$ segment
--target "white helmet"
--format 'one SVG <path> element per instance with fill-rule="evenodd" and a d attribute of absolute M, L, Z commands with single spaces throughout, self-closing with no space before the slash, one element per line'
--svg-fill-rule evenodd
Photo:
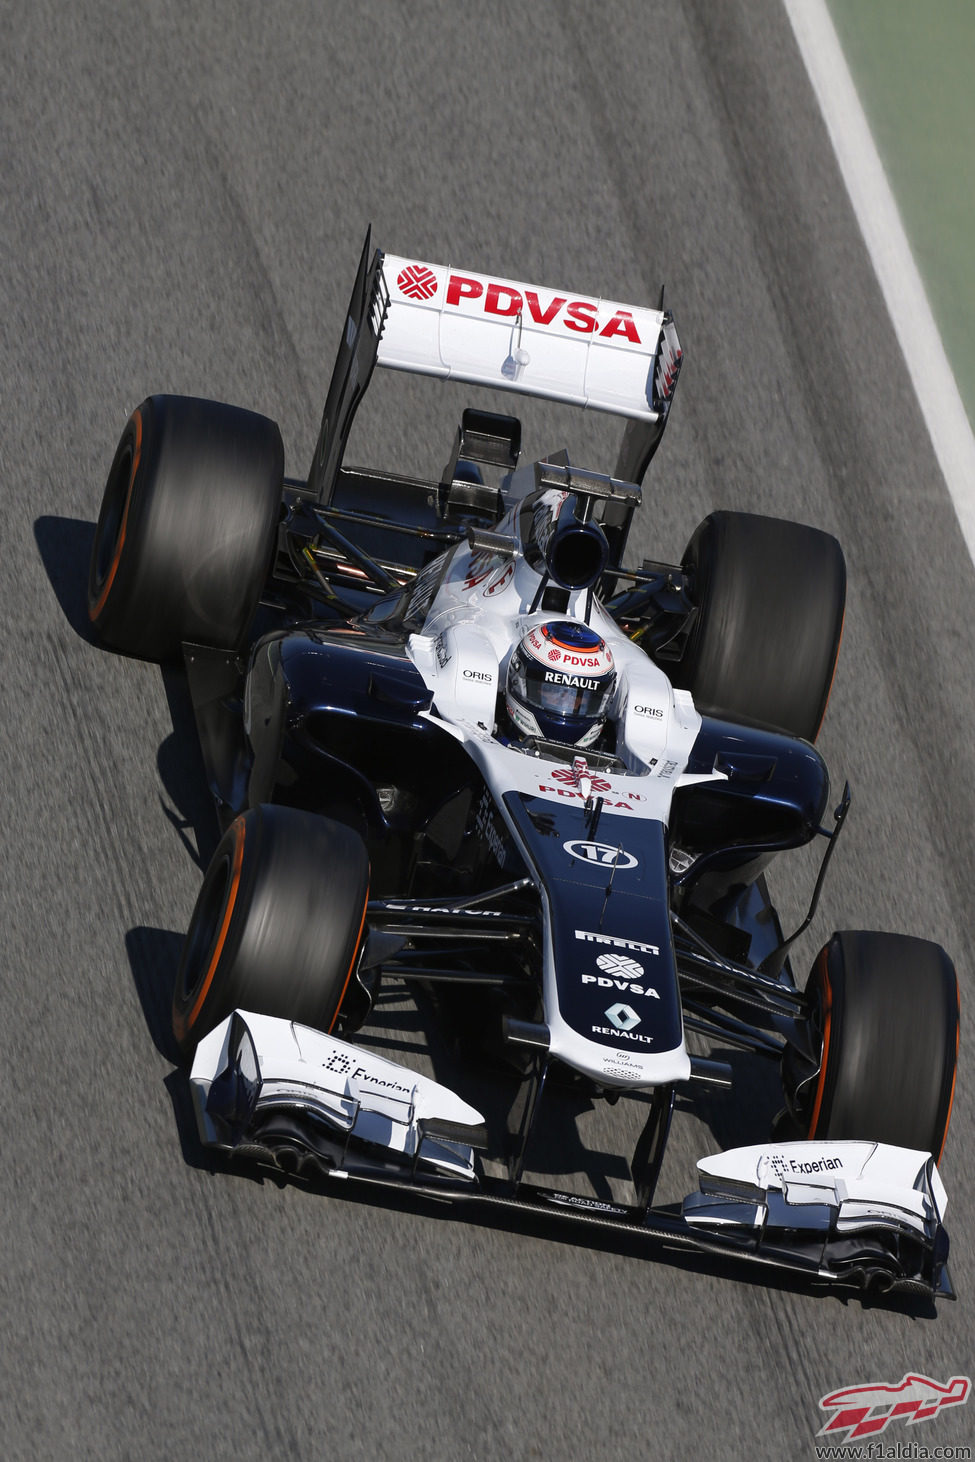
<path fill-rule="evenodd" d="M 609 704 L 617 683 L 612 652 L 599 634 L 583 622 L 563 620 L 543 624 L 528 632 L 510 656 L 506 685 L 506 708 L 513 725 L 524 735 L 584 748 L 592 745 L 603 729 Z"/>

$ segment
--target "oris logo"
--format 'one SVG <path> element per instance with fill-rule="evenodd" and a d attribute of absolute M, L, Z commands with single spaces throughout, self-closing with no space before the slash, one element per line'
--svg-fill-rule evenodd
<path fill-rule="evenodd" d="M 464 679 L 481 683 L 491 683 L 493 678 L 489 673 L 473 669 L 465 668 L 462 673 Z"/>
<path fill-rule="evenodd" d="M 424 301 L 431 298 L 437 291 L 437 280 L 435 274 L 426 266 L 411 264 L 402 270 L 397 278 L 396 285 L 407 298 L 417 301 Z"/>
<path fill-rule="evenodd" d="M 582 840 L 572 840 L 564 843 L 563 848 L 570 856 L 592 864 L 623 869 L 631 869 L 638 866 L 637 858 L 617 846 Z"/>
<path fill-rule="evenodd" d="M 650 718 L 659 719 L 663 719 L 663 712 L 661 708 L 640 704 L 636 704 L 633 708 L 634 714 Z"/>

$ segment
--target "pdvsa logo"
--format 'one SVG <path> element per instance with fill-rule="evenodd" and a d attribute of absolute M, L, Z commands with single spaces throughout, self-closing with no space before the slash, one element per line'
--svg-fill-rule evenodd
<path fill-rule="evenodd" d="M 404 268 L 397 277 L 397 287 L 407 298 L 418 301 L 429 300 L 437 291 L 437 277 L 430 268 L 419 264 L 411 264 Z"/>
<path fill-rule="evenodd" d="M 619 337 L 638 345 L 642 343 L 636 320 L 631 310 L 619 309 L 604 323 L 600 321 L 598 301 L 576 299 L 555 295 L 543 301 L 537 290 L 517 288 L 505 282 L 488 282 L 476 277 L 451 274 L 447 282 L 446 303 L 448 307 L 479 300 L 485 314 L 504 317 L 523 316 L 526 322 L 545 327 L 556 323 L 572 331 L 610 338 Z"/>
<path fill-rule="evenodd" d="M 395 288 L 403 299 L 469 315 L 478 314 L 497 320 L 521 321 L 525 328 L 597 336 L 615 345 L 647 348 L 657 342 L 658 318 L 654 312 L 589 297 L 574 297 L 516 282 L 494 279 L 486 275 L 441 271 L 439 275 L 425 262 L 395 259 L 399 269 L 395 279 Z M 654 375 L 656 395 L 666 400 L 672 394 L 680 363 L 680 350 L 672 325 L 657 353 Z M 645 332 L 653 336 L 645 341 Z"/>
<path fill-rule="evenodd" d="M 845 1432 L 844 1444 L 881 1433 L 896 1419 L 912 1425 L 932 1418 L 947 1407 L 966 1403 L 971 1389 L 971 1378 L 958 1376 L 943 1384 L 910 1372 L 897 1384 L 874 1383 L 844 1388 L 825 1395 L 819 1402 L 820 1410 L 835 1413 L 816 1435 L 838 1437 Z"/>
<path fill-rule="evenodd" d="M 607 953 L 597 957 L 596 962 L 597 967 L 607 975 L 626 980 L 640 980 L 644 974 L 644 966 L 637 961 L 624 955 Z"/>
<path fill-rule="evenodd" d="M 578 779 L 574 770 L 567 768 L 558 768 L 551 773 L 552 779 L 560 782 L 578 785 Z M 591 789 L 595 792 L 603 792 L 611 790 L 611 782 L 597 776 L 591 776 Z"/>

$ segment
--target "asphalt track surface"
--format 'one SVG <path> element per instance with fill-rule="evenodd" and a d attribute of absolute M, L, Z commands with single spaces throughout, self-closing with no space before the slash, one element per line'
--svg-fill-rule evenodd
<path fill-rule="evenodd" d="M 194 1144 L 183 1082 L 166 1031 L 167 992 L 210 836 L 180 678 L 90 644 L 82 612 L 85 566 L 104 475 L 128 410 L 152 390 L 209 395 L 265 411 L 281 423 L 291 472 L 305 471 L 365 224 L 394 252 L 637 302 L 654 300 L 664 279 L 687 352 L 673 419 L 649 478 L 635 551 L 677 558 L 697 521 L 716 505 L 797 517 L 837 532 L 847 552 L 850 586 L 844 650 L 820 747 L 855 803 L 817 922 L 796 961 L 804 969 L 832 927 L 889 927 L 936 938 L 956 956 L 966 1005 L 975 842 L 974 657 L 969 621 L 975 581 L 784 14 L 774 0 L 662 3 L 549 4 L 75 4 L 7 3 L 0 81 L 3 138 L 0 295 L 3 863 L 0 1455 L 6 1458 L 798 1458 L 812 1456 L 819 1396 L 842 1385 L 972 1372 L 974 1141 L 966 1041 L 944 1166 L 959 1304 L 901 1310 L 806 1293 L 724 1265 L 662 1263 L 569 1233 L 505 1228 L 212 1172 Z M 353 438 L 350 461 L 437 473 L 467 393 L 397 376 L 376 381 Z M 664 1172 L 665 1197 L 691 1190 L 695 1156 L 763 1131 L 768 1083 L 744 1081 L 739 1116 L 680 1114 Z M 575 461 L 608 469 L 615 459 L 615 421 L 525 404 L 528 450 L 567 444 Z M 970 1406 L 896 1439 L 944 1445 L 972 1442 Z M 774 881 L 789 924 L 798 914 L 810 874 L 801 857 Z"/>

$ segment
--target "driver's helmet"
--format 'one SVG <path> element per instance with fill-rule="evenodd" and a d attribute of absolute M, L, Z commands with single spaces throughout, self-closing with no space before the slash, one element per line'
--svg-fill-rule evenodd
<path fill-rule="evenodd" d="M 542 624 L 528 632 L 510 656 L 506 684 L 506 708 L 510 719 L 519 733 L 582 748 L 592 746 L 602 731 L 617 680 L 612 653 L 602 637 L 586 624 L 563 620 Z"/>

